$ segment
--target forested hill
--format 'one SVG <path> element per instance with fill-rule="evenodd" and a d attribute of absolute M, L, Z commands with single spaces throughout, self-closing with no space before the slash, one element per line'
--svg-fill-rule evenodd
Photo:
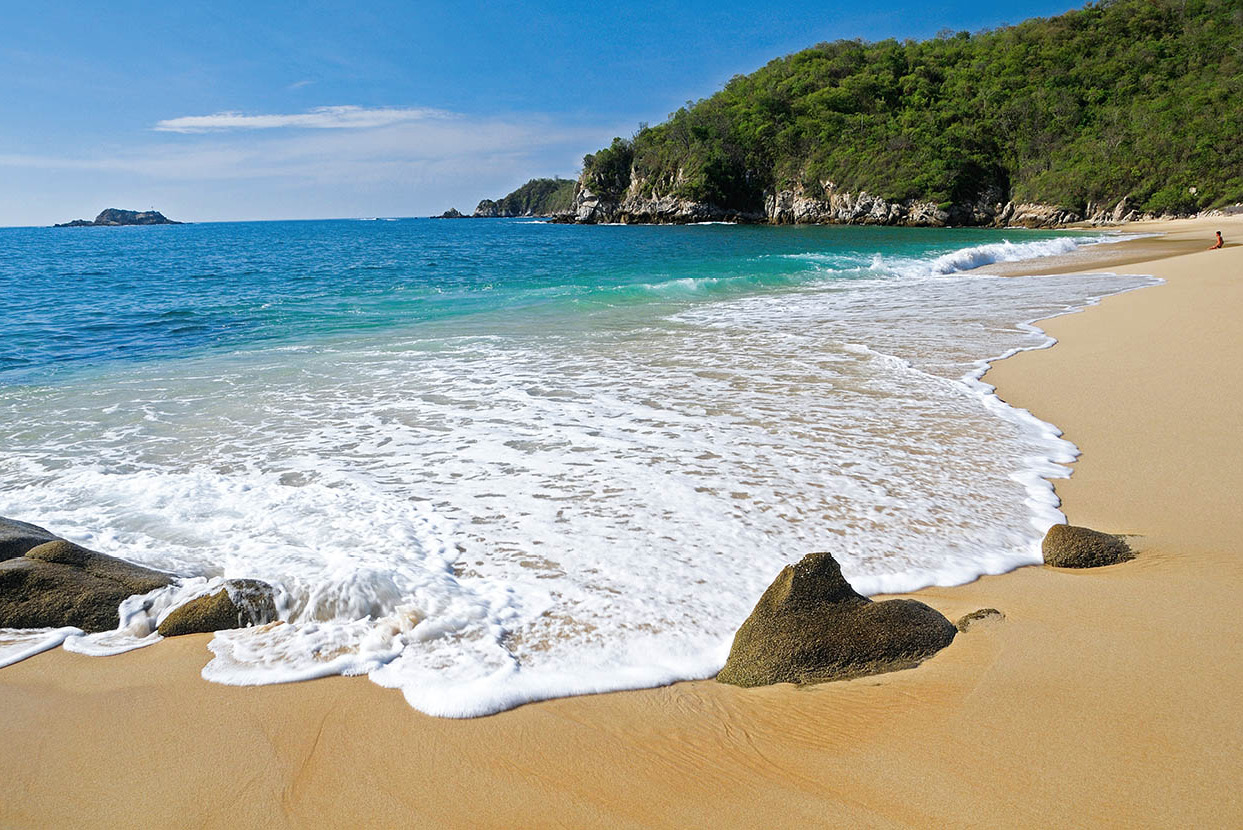
<path fill-rule="evenodd" d="M 763 221 L 871 221 L 916 224 L 973 224 L 1011 222 L 1023 213 L 1053 223 L 1094 215 L 1189 213 L 1243 200 L 1243 0 L 1106 0 L 1060 16 L 974 34 L 961 32 L 923 41 L 833 41 L 778 59 L 750 75 L 734 77 L 719 93 L 677 111 L 667 120 L 586 157 L 574 208 L 579 221 L 689 221 L 726 216 Z"/>
<path fill-rule="evenodd" d="M 536 178 L 529 181 L 514 191 L 498 200 L 483 199 L 476 208 L 472 216 L 483 217 L 549 216 L 570 209 L 575 191 L 575 184 L 573 180 L 557 178 Z"/>

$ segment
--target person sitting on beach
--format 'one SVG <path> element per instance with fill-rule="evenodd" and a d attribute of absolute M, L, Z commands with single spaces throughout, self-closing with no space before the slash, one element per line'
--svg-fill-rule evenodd
<path fill-rule="evenodd" d="M 1209 250 L 1219 249 L 1224 247 L 1224 240 L 1222 236 L 1221 231 L 1216 231 L 1216 242 L 1214 245 L 1210 246 Z"/>

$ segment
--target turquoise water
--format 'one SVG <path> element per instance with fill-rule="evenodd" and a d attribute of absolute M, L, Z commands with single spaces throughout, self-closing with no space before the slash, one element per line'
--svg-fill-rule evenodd
<path fill-rule="evenodd" d="M 0 287 L 5 297 L 5 336 L 0 342 L 0 384 L 31 382 L 116 361 L 166 359 L 203 350 L 234 349 L 260 344 L 313 342 L 320 338 L 448 322 L 482 332 L 530 323 L 573 321 L 607 308 L 705 300 L 776 291 L 826 279 L 868 278 L 873 257 L 924 259 L 1005 238 L 1027 242 L 1060 236 L 1050 232 L 828 227 L 777 228 L 746 226 L 614 227 L 587 228 L 520 221 L 347 221 L 267 222 L 96 229 L 0 229 Z M 812 251 L 825 254 L 815 268 L 797 256 Z"/>
<path fill-rule="evenodd" d="M 721 666 L 734 631 L 780 568 L 812 550 L 830 550 L 863 593 L 953 584 L 1038 561 L 1042 533 L 1061 517 L 1050 483 L 1076 454 L 1052 426 L 1004 405 L 979 378 L 988 358 L 1049 343 L 1029 322 L 1153 281 L 1139 276 L 1000 278 L 961 269 L 1070 250 L 1103 237 L 1080 233 L 832 227 L 581 227 L 506 220 L 222 223 L 142 228 L 0 229 L 0 515 L 38 523 L 80 543 L 181 576 L 175 587 L 127 603 L 115 633 L 0 632 L 0 664 L 63 641 L 65 648 L 98 656 L 157 642 L 154 627 L 169 609 L 232 578 L 259 578 L 273 585 L 282 625 L 216 634 L 204 676 L 217 683 L 258 684 L 365 673 L 429 714 L 472 717 L 542 698 L 709 677 Z"/>

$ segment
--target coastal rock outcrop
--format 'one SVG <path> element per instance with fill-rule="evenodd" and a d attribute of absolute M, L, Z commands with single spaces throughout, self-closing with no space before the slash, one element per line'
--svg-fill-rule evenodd
<path fill-rule="evenodd" d="M 668 194 L 682 184 L 682 170 L 674 178 L 652 183 L 632 168 L 625 190 L 617 196 L 595 191 L 582 177 L 577 183 L 570 210 L 553 218 L 556 222 L 584 224 L 689 224 L 698 222 L 721 221 L 756 223 L 766 221 L 762 211 L 747 212 L 725 209 L 709 203 L 685 199 Z"/>
<path fill-rule="evenodd" d="M 683 224 L 708 221 L 778 224 L 842 224 L 926 227 L 971 226 L 1052 228 L 1083 221 L 1102 224 L 1145 218 L 1126 210 L 1125 199 L 1116 206 L 1090 206 L 1087 217 L 1055 206 L 1008 202 L 999 187 L 987 188 L 972 201 L 943 205 L 915 199 L 892 201 L 870 193 L 842 191 L 831 180 L 819 183 L 820 195 L 814 197 L 802 186 L 766 193 L 762 205 L 751 211 L 722 208 L 713 204 L 688 200 L 667 194 L 678 187 L 678 180 L 662 181 L 658 188 L 632 169 L 629 186 L 619 198 L 611 198 L 593 191 L 583 180 L 579 182 L 570 211 L 556 216 L 556 221 L 583 224 L 621 223 L 626 224 Z M 493 215 L 482 202 L 475 215 Z"/>
<path fill-rule="evenodd" d="M 785 567 L 763 596 L 736 634 L 727 662 L 717 678 L 720 682 L 749 687 L 785 682 L 807 684 L 911 668 L 951 643 L 956 633 L 955 625 L 931 607 L 917 601 L 902 599 L 874 602 L 854 591 L 842 575 L 840 567 L 830 553 L 810 553 L 795 565 Z"/>
<path fill-rule="evenodd" d="M 207 633 L 221 630 L 267 624 L 277 619 L 273 588 L 265 582 L 251 579 L 227 580 L 223 587 L 216 593 L 196 598 L 171 611 L 159 625 L 158 632 L 165 637 L 196 633 Z"/>
<path fill-rule="evenodd" d="M 1134 559 L 1134 553 L 1127 542 L 1121 537 L 1078 526 L 1064 525 L 1054 525 L 1047 533 L 1042 543 L 1042 551 L 1045 564 L 1055 567 L 1068 568 L 1091 568 L 1116 564 Z"/>
<path fill-rule="evenodd" d="M 989 191 L 972 204 L 952 205 L 946 210 L 932 202 L 916 200 L 890 201 L 863 191 L 856 193 L 842 191 L 831 181 L 820 182 L 821 198 L 812 197 L 801 187 L 766 194 L 764 210 L 766 221 L 773 224 L 861 224 L 942 227 L 949 225 L 965 225 L 992 224 L 1003 209 L 1000 191 Z"/>
<path fill-rule="evenodd" d="M 865 191 L 854 192 L 843 190 L 830 180 L 817 183 L 817 196 L 801 185 L 765 193 L 762 204 L 751 210 L 730 209 L 673 196 L 682 183 L 682 172 L 653 181 L 644 177 L 637 168 L 632 168 L 626 189 L 614 197 L 594 191 L 584 176 L 577 184 L 570 209 L 553 217 L 556 222 L 583 224 L 684 224 L 709 221 L 773 224 L 837 224 L 924 227 L 970 226 L 995 227 L 1058 228 L 1078 223 L 1108 225 L 1147 219 L 1164 218 L 1131 209 L 1126 197 L 1116 203 L 1088 203 L 1083 212 L 1052 205 L 1010 201 L 999 186 L 986 187 L 972 199 L 943 205 L 917 199 L 889 200 Z M 497 212 L 497 203 L 485 199 L 476 209 L 475 216 L 509 215 Z"/>
<path fill-rule="evenodd" d="M 1005 225 L 1031 228 L 1051 228 L 1082 221 L 1083 217 L 1072 211 L 1048 205 L 1027 203 L 1009 203 L 1004 212 L 1006 216 Z"/>
<path fill-rule="evenodd" d="M 57 224 L 53 227 L 129 226 L 134 225 L 175 225 L 184 223 L 170 220 L 158 211 L 137 211 L 109 208 L 101 212 L 93 222 L 79 219 L 67 223 Z"/>
<path fill-rule="evenodd" d="M 51 537 L 0 563 L 0 627 L 33 628 L 75 626 L 89 632 L 109 631 L 120 625 L 118 609 L 121 602 L 131 596 L 148 592 L 171 584 L 173 576 L 87 549 L 57 537 L 35 526 L 0 518 L 0 527 L 6 532 L 10 551 L 18 549 L 44 533 Z"/>
<path fill-rule="evenodd" d="M 575 180 L 555 178 L 533 178 L 510 193 L 496 200 L 484 199 L 479 202 L 472 214 L 473 218 L 505 218 L 534 217 L 547 218 L 567 212 L 571 207 L 576 187 Z"/>
<path fill-rule="evenodd" d="M 467 216 L 455 208 L 450 208 L 437 217 L 433 218 L 449 219 L 468 218 Z"/>
<path fill-rule="evenodd" d="M 764 216 L 760 211 L 751 212 L 722 208 L 712 204 L 682 199 L 673 196 L 642 192 L 641 182 L 636 180 L 621 201 L 609 200 L 584 187 L 577 191 L 571 211 L 554 217 L 554 221 L 584 224 L 620 223 L 625 224 L 685 224 L 714 221 L 749 223 L 764 222 Z"/>
<path fill-rule="evenodd" d="M 502 216 L 497 201 L 490 199 L 483 199 L 478 204 L 473 212 L 472 216 L 476 218 L 497 218 Z"/>

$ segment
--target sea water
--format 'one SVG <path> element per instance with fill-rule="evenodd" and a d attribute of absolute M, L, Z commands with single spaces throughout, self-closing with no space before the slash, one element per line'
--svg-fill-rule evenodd
<path fill-rule="evenodd" d="M 781 567 L 812 551 L 831 550 L 854 586 L 866 594 L 954 584 L 1039 561 L 1039 538 L 1060 516 L 1050 482 L 1076 454 L 1052 426 L 1001 403 L 979 379 L 989 358 L 1051 342 L 1029 323 L 1153 281 L 1144 277 L 1097 276 L 1001 278 L 962 269 L 1066 251 L 1108 238 L 1096 233 L 843 227 L 581 227 L 516 220 L 200 224 L 164 227 L 0 230 L 0 515 L 40 524 L 81 544 L 182 577 L 173 587 L 126 602 L 118 631 L 84 637 L 75 629 L 0 632 L 0 664 L 58 645 L 96 655 L 157 642 L 156 624 L 172 607 L 241 576 L 272 584 L 282 623 L 215 634 L 205 678 L 227 684 L 268 684 L 336 674 L 366 674 L 430 714 L 472 717 L 542 698 L 710 677 L 723 664 L 733 633 Z"/>

